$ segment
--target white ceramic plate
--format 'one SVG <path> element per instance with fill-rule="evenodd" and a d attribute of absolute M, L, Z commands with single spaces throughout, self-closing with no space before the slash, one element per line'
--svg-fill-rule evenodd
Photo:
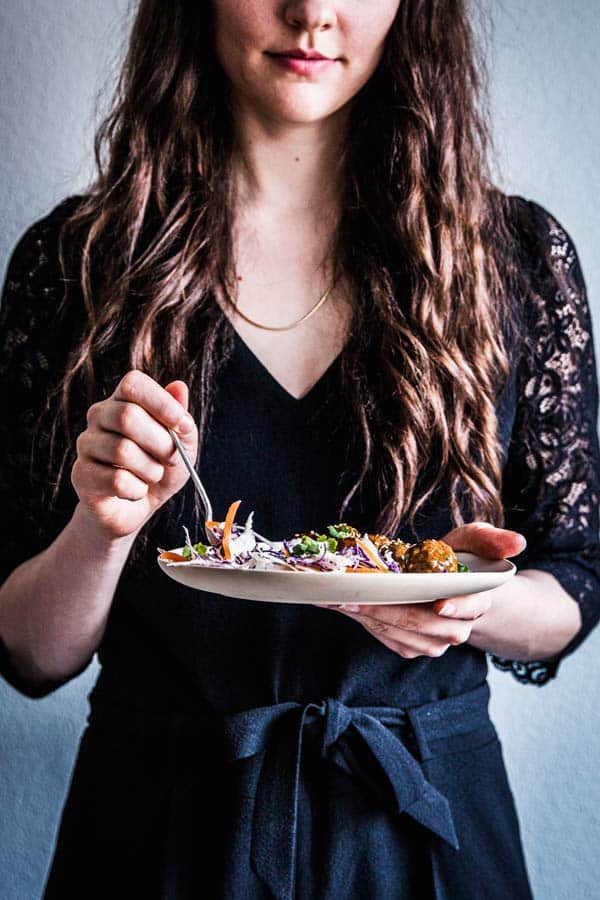
<path fill-rule="evenodd" d="M 200 566 L 170 565 L 158 558 L 158 564 L 165 574 L 182 584 L 195 589 L 235 598 L 268 602 L 339 604 L 343 603 L 378 604 L 391 604 L 429 602 L 440 598 L 486 591 L 497 587 L 513 576 L 517 570 L 514 564 L 508 560 L 488 560 L 469 553 L 457 552 L 458 559 L 469 567 L 469 573 L 381 573 L 356 573 L 267 571 Z M 175 552 L 181 552 L 182 548 L 177 548 Z"/>

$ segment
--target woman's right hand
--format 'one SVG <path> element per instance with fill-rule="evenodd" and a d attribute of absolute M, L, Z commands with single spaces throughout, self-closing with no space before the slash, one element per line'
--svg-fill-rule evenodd
<path fill-rule="evenodd" d="M 81 513 L 110 540 L 135 535 L 158 508 L 182 487 L 190 476 L 167 429 L 171 427 L 178 432 L 190 459 L 195 463 L 198 449 L 198 431 L 192 418 L 188 413 L 188 388 L 183 381 L 173 381 L 164 388 L 141 370 L 130 370 L 123 377 L 111 396 L 90 406 L 87 413 L 87 427 L 76 439 L 77 456 L 71 472 L 71 481 L 80 501 Z"/>

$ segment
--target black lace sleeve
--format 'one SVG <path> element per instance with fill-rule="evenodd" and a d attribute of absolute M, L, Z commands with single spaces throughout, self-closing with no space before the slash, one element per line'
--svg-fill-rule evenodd
<path fill-rule="evenodd" d="M 539 661 L 517 661 L 489 654 L 495 667 L 511 672 L 521 683 L 544 684 L 556 676 L 560 661 L 578 647 L 600 619 L 600 544 L 599 535 L 600 457 L 597 429 L 598 405 L 598 383 L 591 317 L 584 278 L 574 243 L 560 223 L 538 203 L 526 201 L 540 234 L 540 251 L 533 263 L 532 292 L 525 315 L 525 332 L 517 379 L 517 408 L 510 447 L 504 471 L 503 488 L 506 527 L 523 533 L 529 541 L 525 551 L 513 560 L 519 570 L 527 568 L 543 570 L 553 575 L 579 606 L 582 622 L 580 630 L 560 653 Z"/>
<path fill-rule="evenodd" d="M 68 318 L 59 322 L 57 310 L 64 293 L 64 283 L 58 257 L 58 235 L 60 225 L 79 197 L 69 197 L 43 218 L 33 223 L 20 237 L 8 262 L 0 306 L 0 389 L 3 400 L 0 422 L 0 498 L 4 525 L 0 551 L 0 585 L 4 582 L 16 567 L 49 546 L 68 521 L 77 502 L 75 491 L 71 487 L 51 513 L 45 499 L 49 488 L 48 472 L 44 470 L 50 390 L 64 369 L 72 336 Z M 26 682 L 14 668 L 5 644 L 0 637 L 0 673 L 19 692 L 29 697 L 43 697 L 69 679 L 35 687 Z M 87 668 L 88 661 L 75 675 Z"/>

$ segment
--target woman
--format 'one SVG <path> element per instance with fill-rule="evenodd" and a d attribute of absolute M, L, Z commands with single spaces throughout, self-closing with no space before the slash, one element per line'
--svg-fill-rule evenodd
<path fill-rule="evenodd" d="M 3 551 L 0 625 L 3 673 L 22 694 L 43 697 L 85 669 L 97 649 L 101 665 L 66 802 L 44 897 L 418 898 L 531 898 L 517 819 L 498 738 L 487 711 L 486 655 L 524 681 L 546 683 L 600 617 L 598 506 L 597 379 L 585 286 L 574 243 L 543 206 L 494 189 L 487 173 L 488 130 L 479 102 L 481 77 L 466 8 L 457 2 L 220 0 L 212 5 L 141 0 L 113 111 L 97 137 L 98 178 L 86 194 L 68 198 L 24 234 L 11 256 L 2 305 L 2 377 L 9 403 L 2 420 L 2 469 L 12 534 Z M 494 558 L 518 556 L 519 574 L 494 591 L 430 603 L 340 610 L 246 601 L 191 592 L 159 574 L 155 548 L 181 545 L 183 524 L 200 530 L 196 497 L 166 428 L 175 426 L 201 473 L 219 515 L 240 496 L 260 532 L 277 538 L 342 520 L 410 540 L 441 536 L 455 548 Z"/>

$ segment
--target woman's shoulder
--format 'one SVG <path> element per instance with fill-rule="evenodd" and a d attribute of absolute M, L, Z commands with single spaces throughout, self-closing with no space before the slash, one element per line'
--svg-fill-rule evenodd
<path fill-rule="evenodd" d="M 74 213 L 81 204 L 88 199 L 88 195 L 83 193 L 69 194 L 59 201 L 46 212 L 31 222 L 22 232 L 16 247 L 30 235 L 39 238 L 50 238 L 58 233 L 65 220 Z"/>
<path fill-rule="evenodd" d="M 83 199 L 83 195 L 70 195 L 55 206 L 47 213 L 34 221 L 22 232 L 9 257 L 0 302 L 0 378 L 17 378 L 22 386 L 31 385 L 37 377 L 46 378 L 53 364 L 62 365 L 70 339 L 84 312 L 81 299 L 73 299 L 73 292 L 65 290 L 68 281 L 76 282 L 76 271 L 64 272 L 59 255 L 59 239 L 62 226 Z"/>
<path fill-rule="evenodd" d="M 69 272 L 64 271 L 60 258 L 60 237 L 63 226 L 84 200 L 86 195 L 79 194 L 66 197 L 42 216 L 30 223 L 21 233 L 11 251 L 6 268 L 0 304 L 0 330 L 5 330 L 20 320 L 31 332 L 37 322 L 51 324 L 63 297 L 66 282 L 75 276 L 68 265 Z M 67 256 L 72 260 L 71 251 L 74 247 L 69 247 Z"/>
<path fill-rule="evenodd" d="M 539 201 L 516 194 L 507 196 L 510 212 L 511 224 L 520 250 L 522 263 L 530 275 L 562 281 L 562 276 L 574 278 L 576 283 L 581 285 L 583 278 L 577 249 L 573 238 L 562 218 Z"/>
<path fill-rule="evenodd" d="M 86 198 L 84 194 L 73 194 L 63 199 L 42 216 L 30 223 L 20 234 L 14 245 L 8 261 L 6 272 L 5 284 L 10 276 L 16 276 L 33 278 L 36 273 L 58 263 L 58 244 L 62 226 Z"/>
<path fill-rule="evenodd" d="M 510 195 L 511 224 L 516 238 L 521 271 L 525 278 L 526 290 L 523 296 L 525 320 L 538 335 L 539 342 L 547 340 L 550 332 L 561 333 L 568 321 L 573 320 L 579 328 L 589 333 L 591 329 L 591 320 L 586 283 L 579 254 L 571 233 L 558 215 L 538 201 L 518 195 Z"/>
<path fill-rule="evenodd" d="M 589 390 L 593 396 L 597 379 L 595 368 L 593 324 L 585 277 L 577 248 L 569 230 L 558 216 L 539 202 L 513 194 L 510 199 L 517 224 L 524 268 L 526 272 L 528 289 L 523 296 L 524 330 L 524 352 L 523 357 L 525 378 L 534 378 L 537 385 L 552 383 L 555 394 Z M 530 382 L 527 390 L 530 394 L 533 389 Z"/>

